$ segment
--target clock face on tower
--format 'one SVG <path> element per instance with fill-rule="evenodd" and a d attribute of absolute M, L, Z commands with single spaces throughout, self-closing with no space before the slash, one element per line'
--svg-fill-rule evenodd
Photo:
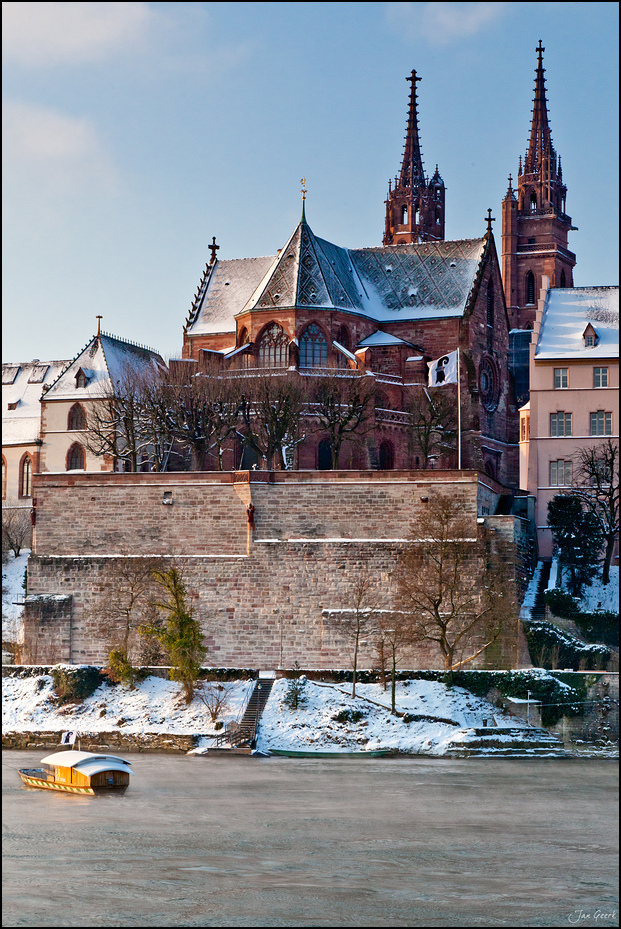
<path fill-rule="evenodd" d="M 479 390 L 482 404 L 488 412 L 493 412 L 497 406 L 500 393 L 500 378 L 497 366 L 494 360 L 488 356 L 484 356 L 481 361 L 479 368 Z"/>

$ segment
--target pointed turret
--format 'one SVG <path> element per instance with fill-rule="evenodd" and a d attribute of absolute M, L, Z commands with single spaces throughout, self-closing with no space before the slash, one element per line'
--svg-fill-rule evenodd
<path fill-rule="evenodd" d="M 428 240 L 444 240 L 444 219 L 445 187 L 437 167 L 431 182 L 425 177 L 419 135 L 416 83 L 421 80 L 414 69 L 406 80 L 411 84 L 409 100 L 408 117 L 402 165 L 399 176 L 395 178 L 394 186 L 389 182 L 388 197 L 386 201 L 386 218 L 383 245 L 410 244 Z"/>
<path fill-rule="evenodd" d="M 524 328 L 532 326 L 535 314 L 535 305 L 544 274 L 550 279 L 552 286 L 569 287 L 573 284 L 572 273 L 576 256 L 568 250 L 568 232 L 572 229 L 571 218 L 565 214 L 566 187 L 563 183 L 560 162 L 553 145 L 549 120 L 543 61 L 544 46 L 539 40 L 531 126 L 527 150 L 523 161 L 520 155 L 516 190 L 512 188 L 511 180 L 503 202 L 503 282 L 508 310 L 513 328 Z"/>

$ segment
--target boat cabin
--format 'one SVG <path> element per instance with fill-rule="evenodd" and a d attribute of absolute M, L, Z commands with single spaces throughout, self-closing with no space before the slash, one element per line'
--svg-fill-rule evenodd
<path fill-rule="evenodd" d="M 40 768 L 19 770 L 23 780 L 30 786 L 37 786 L 83 793 L 91 793 L 108 790 L 124 790 L 129 784 L 132 763 L 114 755 L 101 754 L 72 750 L 53 753 L 42 759 Z"/>

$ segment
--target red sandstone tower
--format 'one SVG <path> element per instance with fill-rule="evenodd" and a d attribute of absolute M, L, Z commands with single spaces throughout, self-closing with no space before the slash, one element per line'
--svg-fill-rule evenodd
<path fill-rule="evenodd" d="M 566 188 L 562 180 L 561 161 L 553 147 L 548 117 L 543 61 L 544 48 L 539 40 L 531 130 L 528 148 L 523 165 L 520 157 L 517 190 L 513 189 L 510 175 L 508 189 L 502 204 L 502 275 L 510 324 L 513 329 L 532 329 L 542 276 L 547 274 L 553 287 L 572 287 L 575 256 L 568 248 L 568 232 L 573 229 L 571 218 L 565 214 Z"/>
<path fill-rule="evenodd" d="M 390 180 L 386 209 L 386 217 L 383 245 L 411 244 L 427 241 L 444 240 L 445 220 L 445 187 L 437 166 L 431 181 L 425 177 L 420 147 L 417 110 L 416 83 L 421 80 L 414 70 L 407 79 L 411 84 L 408 119 L 403 160 L 399 177 L 394 178 L 394 189 Z"/>

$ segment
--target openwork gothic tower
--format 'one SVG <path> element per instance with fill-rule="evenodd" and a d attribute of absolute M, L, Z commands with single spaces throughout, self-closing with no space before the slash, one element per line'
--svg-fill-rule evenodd
<path fill-rule="evenodd" d="M 407 127 L 403 160 L 400 173 L 394 180 L 394 188 L 390 180 L 386 209 L 386 215 L 383 245 L 411 244 L 427 241 L 444 240 L 445 224 L 445 186 L 437 167 L 431 180 L 425 176 L 420 146 L 418 123 L 416 85 L 421 80 L 414 70 L 407 79 L 411 84 Z"/>
<path fill-rule="evenodd" d="M 537 49 L 538 61 L 535 80 L 535 92 L 529 143 L 523 163 L 520 157 L 516 190 L 511 175 L 502 207 L 502 266 L 505 295 L 511 326 L 515 329 L 532 328 L 543 274 L 547 275 L 553 287 L 572 287 L 575 256 L 568 248 L 568 232 L 573 229 L 571 218 L 566 214 L 566 189 L 562 177 L 561 160 L 553 146 L 548 116 L 543 60 L 544 48 L 540 41 Z"/>

